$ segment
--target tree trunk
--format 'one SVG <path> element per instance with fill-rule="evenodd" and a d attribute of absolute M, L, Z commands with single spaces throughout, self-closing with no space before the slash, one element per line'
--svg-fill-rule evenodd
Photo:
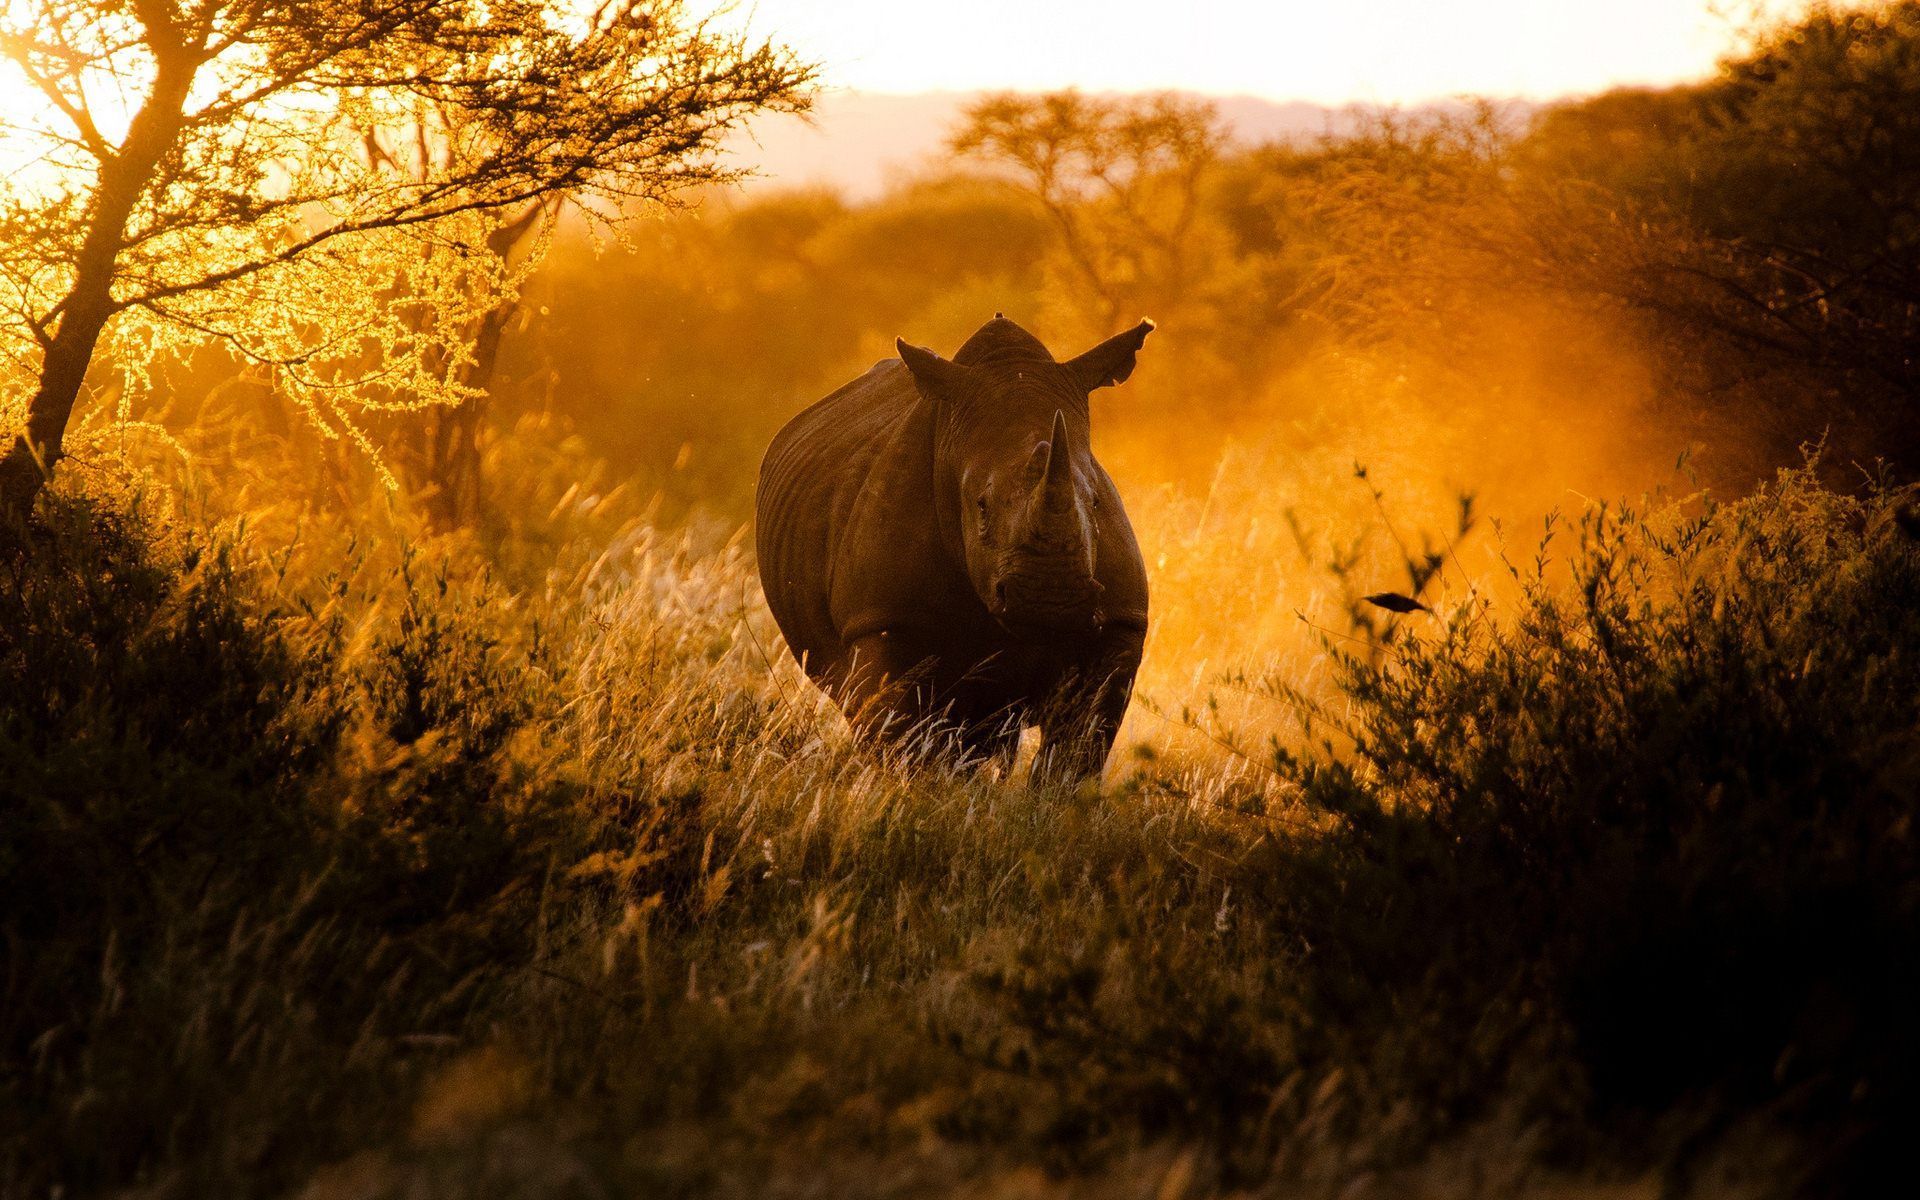
<path fill-rule="evenodd" d="M 441 492 L 443 527 L 449 528 L 470 523 L 479 516 L 484 495 L 479 441 L 485 414 L 485 393 L 495 372 L 499 347 L 506 324 L 518 307 L 514 302 L 496 307 L 482 319 L 475 345 L 475 360 L 466 373 L 468 385 L 483 390 L 483 394 L 469 398 L 454 409 L 440 413 L 439 461 L 435 465 Z"/>
<path fill-rule="evenodd" d="M 77 280 L 55 335 L 44 356 L 39 386 L 29 404 L 26 425 L 0 460 L 0 513 L 11 522 L 23 521 L 63 453 L 63 438 L 110 308 L 104 295 L 90 303 L 78 303 L 82 282 Z"/>
<path fill-rule="evenodd" d="M 473 359 L 463 371 L 461 383 L 480 392 L 453 407 L 436 410 L 426 424 L 422 467 L 428 491 L 425 508 L 432 526 L 445 533 L 471 524 L 479 518 L 486 497 L 479 442 L 485 419 L 487 393 L 496 370 L 501 342 L 507 325 L 519 310 L 518 300 L 498 304 L 481 318 L 473 332 Z M 509 262 L 552 209 L 542 201 L 488 235 L 488 248 L 504 262 Z"/>
<path fill-rule="evenodd" d="M 198 65 L 189 47 L 155 46 L 158 67 L 152 92 L 133 119 L 120 149 L 102 163 L 85 236 L 76 259 L 74 282 L 58 309 L 58 325 L 45 347 L 39 385 L 29 404 L 25 427 L 0 459 L 0 522 L 22 525 L 64 452 L 64 436 L 103 329 L 117 310 L 111 292 L 128 222 L 141 196 L 153 181 L 155 170 L 180 135 L 185 101 Z"/>

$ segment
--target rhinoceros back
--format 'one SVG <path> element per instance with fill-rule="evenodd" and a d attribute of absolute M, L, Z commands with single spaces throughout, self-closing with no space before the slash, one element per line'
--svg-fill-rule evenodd
<path fill-rule="evenodd" d="M 919 397 L 904 364 L 889 358 L 794 417 L 775 437 L 762 462 L 756 499 L 756 550 L 766 600 L 788 644 L 814 668 L 841 649 L 830 610 L 830 585 L 839 534 L 844 530 L 874 460 L 897 434 Z"/>

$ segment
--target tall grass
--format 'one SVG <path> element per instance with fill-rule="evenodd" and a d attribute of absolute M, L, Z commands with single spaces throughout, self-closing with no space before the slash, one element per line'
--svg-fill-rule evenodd
<path fill-rule="evenodd" d="M 202 534 L 126 505 L 66 500 L 0 578 L 0 894 L 6 895 L 0 1193 L 157 1195 L 1330 1194 L 1372 1186 L 1477 1195 L 1664 1172 L 1682 1191 L 1736 1181 L 1837 1192 L 1879 1160 L 1910 1097 L 1913 1007 L 1916 585 L 1911 495 L 1881 484 L 1844 497 L 1795 472 L 1741 504 L 1585 515 L 1563 564 L 1519 565 L 1502 589 L 1456 566 L 1378 652 L 1334 636 L 1316 661 L 1271 632 L 1258 594 L 1197 613 L 1173 599 L 1147 684 L 1170 721 L 1141 717 L 1099 794 L 878 760 L 859 749 L 778 646 L 737 541 L 637 526 L 531 586 L 506 587 L 455 550 L 308 539 L 297 553 L 258 529 Z M 1205 502 L 1171 496 L 1140 506 L 1160 545 L 1210 546 Z M 1303 538 L 1315 551 L 1352 544 L 1331 525 Z M 1294 535 L 1271 509 L 1262 555 Z M 1337 624 L 1347 584 L 1328 582 L 1326 614 Z"/>

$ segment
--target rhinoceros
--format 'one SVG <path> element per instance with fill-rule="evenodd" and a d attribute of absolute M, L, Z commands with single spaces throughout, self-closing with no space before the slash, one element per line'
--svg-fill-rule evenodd
<path fill-rule="evenodd" d="M 812 680 L 838 702 L 858 734 L 873 741 L 926 748 L 967 761 L 1010 763 L 1023 728 L 1038 724 L 1042 739 L 1032 776 L 1037 783 L 1076 782 L 1100 774 L 1129 699 L 1147 628 L 1149 591 L 1141 555 L 1115 486 L 1090 451 L 1090 393 L 1127 380 L 1153 323 L 1147 320 L 1063 363 L 1015 322 L 996 314 L 949 359 L 899 339 L 897 353 L 794 417 L 775 437 L 762 463 L 757 494 L 757 558 L 765 596 L 787 644 Z"/>

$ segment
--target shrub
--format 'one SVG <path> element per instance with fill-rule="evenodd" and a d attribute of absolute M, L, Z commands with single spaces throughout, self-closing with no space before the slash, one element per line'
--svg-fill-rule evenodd
<path fill-rule="evenodd" d="M 1821 488 L 1808 466 L 1737 503 L 1670 507 L 1646 514 L 1597 508 L 1581 519 L 1566 586 L 1553 587 L 1547 555 L 1513 574 L 1523 591 L 1516 613 L 1498 622 L 1477 594 L 1376 661 L 1335 647 L 1348 707 L 1303 705 L 1308 724 L 1323 731 L 1317 752 L 1277 752 L 1277 769 L 1308 809 L 1332 821 L 1324 836 L 1273 839 L 1268 902 L 1318 932 L 1315 969 L 1330 1020 L 1358 994 L 1384 1026 L 1413 1004 L 1459 1015 L 1444 1035 L 1466 1045 L 1467 1015 L 1500 1001 L 1530 1004 L 1544 1023 L 1564 1027 L 1597 1116 L 1610 1121 L 1689 1103 L 1723 1114 L 1757 1112 L 1824 1132 L 1836 1172 L 1872 1162 L 1911 1103 L 1920 1045 L 1908 1016 L 1920 1006 L 1920 874 L 1912 827 L 1920 786 L 1920 565 L 1912 491 L 1877 482 L 1856 498 Z M 1505 1064 L 1495 1055 L 1468 1072 L 1456 1097 L 1487 1096 Z"/>
<path fill-rule="evenodd" d="M 149 1103 L 145 1037 L 196 1039 L 165 1024 L 194 1018 L 172 1003 L 209 979 L 189 972 L 167 983 L 174 996 L 156 995 L 150 963 L 188 959 L 204 971 L 262 938 L 258 917 L 290 883 L 323 868 L 326 817 L 305 794 L 306 778 L 331 756 L 343 729 L 342 713 L 323 702 L 338 649 L 337 630 L 319 629 L 304 643 L 285 635 L 286 615 L 258 602 L 233 543 L 167 530 L 141 512 L 60 499 L 50 503 L 46 526 L 13 550 L 0 579 L 0 873 L 9 988 L 0 1012 L 0 1053 L 7 1065 L 3 1104 L 18 1135 L 77 1151 L 72 1182 L 112 1176 L 154 1151 L 177 1116 Z"/>
<path fill-rule="evenodd" d="M 185 532 L 128 507 L 51 496 L 47 516 L 0 569 L 0 923 L 7 984 L 0 1022 L 0 1192 L 106 1188 L 148 1179 L 203 1193 L 236 1183 L 268 1191 L 286 1172 L 399 1119 L 410 1099 L 406 1082 L 473 1023 L 532 957 L 546 931 L 541 905 L 607 828 L 579 802 L 584 789 L 534 733 L 554 720 L 543 646 L 506 597 L 440 572 L 372 572 L 376 595 L 357 594 L 345 575 L 306 583 L 314 604 L 277 595 L 274 567 L 246 538 Z"/>

